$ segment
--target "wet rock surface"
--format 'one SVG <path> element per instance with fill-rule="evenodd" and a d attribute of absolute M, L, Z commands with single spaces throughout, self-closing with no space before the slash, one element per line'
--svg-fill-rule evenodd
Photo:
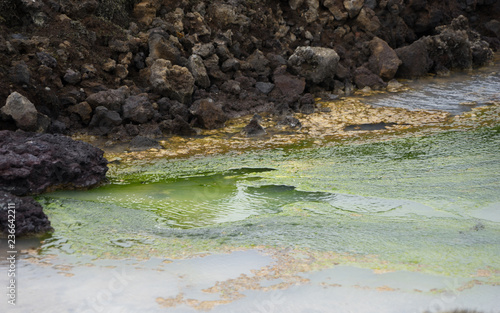
<path fill-rule="evenodd" d="M 243 134 L 248 137 L 253 137 L 265 135 L 267 133 L 264 128 L 260 125 L 259 121 L 262 118 L 258 115 L 254 115 L 253 117 L 247 125 L 243 128 L 242 133 Z"/>
<path fill-rule="evenodd" d="M 191 1 L 177 2 L 153 0 L 135 1 L 58 1 L 24 1 L 15 7 L 0 3 L 0 95 L 0 129 L 95 134 L 118 140 L 128 141 L 144 129 L 155 129 L 158 136 L 194 134 L 193 126 L 209 129 L 223 127 L 225 119 L 265 112 L 276 114 L 276 122 L 284 114 L 313 112 L 315 105 L 300 99 L 307 94 L 316 95 L 325 91 L 348 96 L 357 88 L 383 89 L 393 77 L 412 78 L 432 73 L 445 74 L 454 69 L 466 69 L 486 64 L 492 59 L 492 49 L 500 46 L 498 17 L 500 10 L 498 1 L 405 2 L 349 0 L 301 1 Z M 33 105 L 16 106 L 16 110 L 27 114 L 16 114 L 6 98 L 17 93 Z M 198 103 L 204 99 L 213 99 L 215 111 L 199 109 Z M 165 98 L 183 109 L 172 112 L 161 107 Z"/>
<path fill-rule="evenodd" d="M 107 170 L 107 162 L 103 156 L 103 151 L 88 144 L 80 141 L 75 141 L 66 136 L 45 134 L 37 134 L 25 132 L 0 131 L 0 190 L 19 196 L 37 194 L 51 190 L 63 188 L 88 188 L 96 185 L 104 181 Z"/>
<path fill-rule="evenodd" d="M 15 209 L 15 232 L 16 237 L 25 236 L 44 234 L 53 230 L 47 216 L 42 210 L 42 206 L 31 197 L 19 197 L 7 192 L 0 191 L 0 237 L 6 237 L 10 234 L 9 230 L 13 229 L 9 227 L 9 215 L 13 215 L 9 210 Z"/>

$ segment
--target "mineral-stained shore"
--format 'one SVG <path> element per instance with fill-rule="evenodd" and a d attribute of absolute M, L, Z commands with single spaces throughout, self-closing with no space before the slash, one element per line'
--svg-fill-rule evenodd
<path fill-rule="evenodd" d="M 275 116 L 276 121 L 291 120 L 290 115 L 297 112 L 309 114 L 315 111 L 315 97 L 323 94 L 348 95 L 358 88 L 384 89 L 393 78 L 410 78 L 432 73 L 442 74 L 454 69 L 467 69 L 486 64 L 491 60 L 493 51 L 499 46 L 500 22 L 494 19 L 500 16 L 500 2 L 487 0 L 474 1 L 358 0 L 223 1 L 117 0 L 46 0 L 28 1 L 0 0 L 0 129 L 73 134 L 88 133 L 116 140 L 129 140 L 135 136 L 160 137 L 172 134 L 193 135 L 200 129 L 219 129 L 230 119 L 249 114 L 268 112 Z"/>
<path fill-rule="evenodd" d="M 94 135 L 105 140 L 130 142 L 134 151 L 160 146 L 154 139 L 171 135 L 192 136 L 208 130 L 219 130 L 239 117 L 256 114 L 240 135 L 248 137 L 267 135 L 262 123 L 284 127 L 292 133 L 325 136 L 329 129 L 340 131 L 346 126 L 351 115 L 337 108 L 330 109 L 337 113 L 322 118 L 317 97 L 333 98 L 352 94 L 355 89 L 367 91 L 385 89 L 396 78 L 414 78 L 428 73 L 445 74 L 452 70 L 468 69 L 488 64 L 500 43 L 500 2 L 491 0 L 466 1 L 374 0 L 252 0 L 183 1 L 159 0 L 0 0 L 0 191 L 5 202 L 19 203 L 19 235 L 42 233 L 52 228 L 38 205 L 30 198 L 18 198 L 60 188 L 85 188 L 94 186 L 105 179 L 108 164 L 100 150 L 60 135 Z M 364 123 L 400 123 L 382 117 L 382 112 L 365 107 L 356 119 Z M 421 113 L 422 119 L 443 120 L 447 115 Z M 7 217 L 2 215 L 0 232 L 5 232 Z M 299 121 L 294 113 L 310 116 Z"/>

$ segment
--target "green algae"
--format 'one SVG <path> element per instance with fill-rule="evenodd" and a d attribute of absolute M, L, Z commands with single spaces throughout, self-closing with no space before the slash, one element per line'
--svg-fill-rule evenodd
<path fill-rule="evenodd" d="M 60 249 L 69 253 L 91 254 L 100 257 L 145 257 L 153 255 L 180 257 L 200 253 L 264 245 L 278 248 L 289 247 L 306 250 L 313 255 L 319 268 L 340 262 L 383 270 L 398 270 L 403 269 L 463 277 L 474 276 L 481 270 L 490 272 L 489 282 L 497 284 L 500 267 L 500 227 L 495 209 L 500 201 L 500 126 L 469 131 L 453 131 L 430 136 L 405 138 L 366 144 L 332 145 L 316 148 L 292 149 L 270 149 L 262 151 L 182 160 L 164 160 L 153 163 L 117 166 L 111 171 L 112 184 L 92 191 L 48 194 L 42 201 L 56 231 L 52 239 L 47 240 L 42 250 Z M 168 199 L 182 217 L 176 219 L 162 213 L 161 205 Z M 210 207 L 210 215 L 200 209 L 188 209 L 195 201 Z M 351 261 L 338 255 L 358 256 Z"/>

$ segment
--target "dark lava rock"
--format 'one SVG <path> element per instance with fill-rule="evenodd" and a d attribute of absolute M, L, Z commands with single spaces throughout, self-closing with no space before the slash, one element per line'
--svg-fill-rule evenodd
<path fill-rule="evenodd" d="M 258 115 L 254 115 L 250 122 L 243 128 L 242 133 L 248 137 L 253 137 L 265 135 L 267 133 L 263 127 L 259 124 L 259 117 Z"/>
<path fill-rule="evenodd" d="M 48 218 L 42 210 L 42 206 L 31 197 L 18 197 L 8 192 L 0 191 L 0 237 L 6 237 L 12 233 L 9 233 L 11 221 L 12 217 L 8 217 L 14 212 L 8 210 L 15 210 L 15 233 L 16 237 L 30 235 L 40 235 L 52 231 L 53 229 Z"/>
<path fill-rule="evenodd" d="M 73 69 L 68 69 L 63 77 L 64 81 L 68 83 L 68 84 L 75 85 L 79 83 L 81 81 L 82 77 L 80 72 L 72 70 Z"/>
<path fill-rule="evenodd" d="M 30 70 L 27 65 L 24 61 L 21 61 L 14 65 L 10 70 L 11 81 L 17 84 L 23 85 L 24 84 L 29 85 L 30 83 L 31 74 Z"/>
<path fill-rule="evenodd" d="M 19 196 L 24 195 L 37 194 L 48 191 L 63 188 L 87 188 L 97 185 L 106 179 L 107 162 L 103 155 L 103 151 L 88 144 L 80 141 L 76 141 L 63 135 L 37 134 L 25 132 L 0 131 L 0 190 L 6 191 Z"/>
<path fill-rule="evenodd" d="M 397 49 L 395 51 L 402 63 L 398 69 L 397 74 L 398 77 L 407 78 L 412 78 L 424 75 L 428 73 L 433 63 L 429 56 L 426 45 L 423 41 L 417 41 L 408 46 Z"/>
<path fill-rule="evenodd" d="M 191 98 L 194 90 L 195 79 L 191 73 L 187 68 L 172 64 L 169 60 L 159 59 L 152 64 L 149 80 L 152 86 L 159 94 L 167 96 L 171 99 L 187 104 L 191 102 Z"/>
<path fill-rule="evenodd" d="M 128 98 L 123 106 L 123 118 L 128 119 L 132 121 L 140 124 L 145 123 L 152 119 L 154 115 L 155 111 L 147 96 L 145 95 L 139 95 L 135 96 L 132 96 Z"/>
<path fill-rule="evenodd" d="M 138 151 L 145 150 L 153 148 L 160 149 L 162 148 L 158 141 L 154 139 L 138 135 L 132 139 L 130 143 L 129 148 L 131 151 Z"/>
<path fill-rule="evenodd" d="M 493 58 L 493 54 L 487 43 L 481 39 L 480 35 L 469 28 L 468 21 L 464 16 L 460 16 L 451 21 L 450 25 L 440 26 L 435 29 L 439 34 L 432 36 L 424 37 L 412 43 L 411 45 L 401 48 L 395 50 L 402 63 L 397 72 L 397 76 L 405 78 L 410 78 L 424 75 L 430 71 L 438 72 L 443 71 L 445 72 L 452 69 L 468 69 L 474 66 L 482 66 Z"/>
<path fill-rule="evenodd" d="M 196 135 L 196 131 L 192 128 L 190 124 L 181 117 L 180 116 L 176 116 L 172 119 L 170 119 L 162 121 L 159 125 L 163 133 L 168 134 L 166 135 L 176 134 L 186 136 Z"/>
<path fill-rule="evenodd" d="M 314 97 L 312 94 L 308 93 L 302 96 L 299 101 L 300 106 L 299 108 L 301 113 L 306 114 L 310 114 L 314 113 L 315 109 L 315 104 Z"/>
<path fill-rule="evenodd" d="M 369 46 L 370 46 L 371 54 L 369 61 L 369 67 L 371 71 L 378 75 L 385 80 L 391 80 L 395 75 L 401 63 L 402 63 L 393 49 L 383 40 L 377 37 L 375 37 L 372 41 L 371 39 Z"/>
<path fill-rule="evenodd" d="M 92 110 L 91 106 L 86 102 L 81 102 L 79 103 L 68 107 L 68 112 L 73 113 L 80 117 L 81 119 L 84 123 L 88 123 L 90 121 Z"/>
<path fill-rule="evenodd" d="M 301 46 L 296 49 L 294 53 L 289 57 L 288 64 L 292 69 L 294 74 L 302 76 L 306 78 L 306 80 L 316 84 L 328 84 L 333 83 L 333 81 L 337 66 L 340 58 L 336 51 L 332 49 L 319 47 Z"/>
<path fill-rule="evenodd" d="M 120 112 L 124 103 L 130 92 L 126 86 L 116 89 L 112 89 L 98 92 L 93 94 L 89 96 L 86 100 L 93 108 L 100 106 L 106 107 L 107 109 L 115 111 Z"/>
<path fill-rule="evenodd" d="M 358 88 L 361 89 L 367 86 L 373 89 L 378 89 L 385 86 L 384 82 L 379 76 L 375 74 L 365 67 L 361 67 L 357 68 L 354 73 L 354 80 Z"/>
<path fill-rule="evenodd" d="M 201 127 L 207 129 L 214 129 L 224 127 L 225 122 L 228 120 L 228 117 L 220 107 L 216 105 L 212 99 L 203 99 L 193 103 L 192 109 L 192 113 L 197 120 L 197 124 Z"/>
<path fill-rule="evenodd" d="M 298 128 L 299 130 L 302 126 L 301 122 L 296 118 L 292 116 L 285 116 L 280 120 L 278 121 L 278 125 L 292 128 L 293 129 Z"/>
<path fill-rule="evenodd" d="M 37 58 L 41 64 L 50 68 L 56 68 L 58 63 L 57 64 L 57 60 L 50 54 L 42 51 L 43 52 L 37 52 L 36 55 Z"/>
<path fill-rule="evenodd" d="M 28 99 L 22 95 L 17 92 L 13 92 L 7 99 L 6 104 L 0 109 L 0 113 L 1 113 L 11 118 L 15 121 L 17 127 L 23 130 L 30 131 L 36 130 L 38 119 L 38 113 L 33 103 Z"/>
<path fill-rule="evenodd" d="M 199 86 L 203 88 L 207 88 L 210 87 L 211 82 L 202 59 L 199 55 L 195 54 L 191 55 L 188 61 L 188 68 L 192 74 L 195 80 L 195 83 Z"/>
<path fill-rule="evenodd" d="M 264 94 L 268 94 L 269 93 L 274 89 L 275 85 L 271 83 L 265 82 L 257 82 L 255 85 L 255 86 L 258 90 Z"/>
<path fill-rule="evenodd" d="M 287 74 L 278 75 L 274 76 L 274 82 L 277 89 L 284 95 L 291 97 L 295 97 L 300 95 L 304 92 L 306 84 L 305 79 L 294 76 Z"/>
<path fill-rule="evenodd" d="M 97 134 L 102 135 L 106 135 L 111 132 L 114 127 L 121 125 L 122 121 L 120 114 L 115 111 L 108 110 L 106 107 L 100 106 L 95 109 L 94 114 L 89 124 L 89 127 L 94 130 Z"/>

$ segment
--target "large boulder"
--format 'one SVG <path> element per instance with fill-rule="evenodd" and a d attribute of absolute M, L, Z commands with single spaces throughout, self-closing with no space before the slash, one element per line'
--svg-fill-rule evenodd
<path fill-rule="evenodd" d="M 397 72 L 397 76 L 407 78 L 424 75 L 430 71 L 439 72 L 446 72 L 452 69 L 468 69 L 474 66 L 481 66 L 493 59 L 493 53 L 486 42 L 481 39 L 480 35 L 469 28 L 468 21 L 464 16 L 459 16 L 452 21 L 450 25 L 436 27 L 437 35 L 424 37 L 412 43 L 411 45 L 397 49 L 396 52 L 402 63 Z"/>
<path fill-rule="evenodd" d="M 294 53 L 289 57 L 288 64 L 294 74 L 302 76 L 307 80 L 315 84 L 324 84 L 328 85 L 333 83 L 336 69 L 340 58 L 334 49 L 318 47 L 302 46 L 296 49 Z"/>
<path fill-rule="evenodd" d="M 0 131 L 0 189 L 18 196 L 24 195 L 35 194 L 62 188 L 87 188 L 97 185 L 106 179 L 107 162 L 103 155 L 103 151 L 88 144 L 80 141 L 76 141 L 66 136 L 46 134 L 37 134 L 25 132 Z"/>
<path fill-rule="evenodd" d="M 191 73 L 187 68 L 176 65 L 172 65 L 170 61 L 162 59 L 157 59 L 151 67 L 150 82 L 155 90 L 159 93 L 172 99 L 186 104 L 191 102 L 191 98 L 194 90 L 195 79 Z"/>
<path fill-rule="evenodd" d="M 17 127 L 23 130 L 30 131 L 36 130 L 38 121 L 38 113 L 33 103 L 28 99 L 22 95 L 17 92 L 13 92 L 7 99 L 5 106 L 2 107 L 0 111 L 5 115 L 11 118 L 15 121 Z"/>
<path fill-rule="evenodd" d="M 403 78 L 412 78 L 420 76 L 427 74 L 432 67 L 433 63 L 429 55 L 426 44 L 422 40 L 418 40 L 410 45 L 395 50 L 398 57 L 402 62 L 397 72 L 397 76 Z"/>
<path fill-rule="evenodd" d="M 369 67 L 371 71 L 378 75 L 385 80 L 391 80 L 395 75 L 398 69 L 402 62 L 398 57 L 395 51 L 383 40 L 377 37 L 376 37 L 370 42 L 369 46 L 371 51 L 371 55 L 369 61 Z"/>
<path fill-rule="evenodd" d="M 470 29 L 467 18 L 463 16 L 458 16 L 448 25 L 437 27 L 436 30 L 439 34 L 437 35 L 421 39 L 426 43 L 429 54 L 434 62 L 434 66 L 436 71 L 443 69 L 468 69 L 474 66 L 481 66 L 493 58 L 493 53 L 486 42 L 482 41 L 480 35 L 474 31 Z"/>
<path fill-rule="evenodd" d="M 47 216 L 43 211 L 42 206 L 31 197 L 18 197 L 10 193 L 4 191 L 0 191 L 0 237 L 6 237 L 12 234 L 8 231 L 14 228 L 14 233 L 16 237 L 44 234 L 53 230 Z M 12 219 L 9 215 L 14 212 L 8 210 L 15 210 L 15 228 L 10 227 Z"/>

